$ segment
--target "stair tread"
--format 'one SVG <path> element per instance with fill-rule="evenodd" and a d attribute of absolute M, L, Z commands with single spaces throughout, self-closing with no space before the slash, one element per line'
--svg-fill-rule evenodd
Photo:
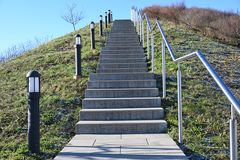
<path fill-rule="evenodd" d="M 84 100 L 132 100 L 139 99 L 137 100 L 142 99 L 162 99 L 159 97 L 118 97 L 116 98 L 84 98 Z"/>
<path fill-rule="evenodd" d="M 124 90 L 122 91 L 129 90 L 159 90 L 156 88 L 110 88 L 102 89 L 104 88 L 98 89 L 90 89 L 88 88 L 86 89 L 91 91 L 92 90 L 98 90 L 102 91 L 100 90 L 105 91 L 105 90 L 114 91 L 119 91 Z"/>
<path fill-rule="evenodd" d="M 145 74 L 152 75 L 154 74 L 149 72 L 144 73 L 134 72 L 129 73 L 128 72 L 124 73 L 92 73 L 90 74 L 103 75 L 110 75 L 117 74 L 115 75 L 127 74 L 131 75 L 135 74 L 139 74 L 142 75 L 140 74 L 147 75 Z"/>
<path fill-rule="evenodd" d="M 146 124 L 157 123 L 168 123 L 164 120 L 115 120 L 99 121 L 84 121 L 86 120 L 82 121 L 83 120 L 77 122 L 79 123 L 76 124 L 137 124 L 142 123 Z"/>
<path fill-rule="evenodd" d="M 132 82 L 136 81 L 140 82 L 145 81 L 143 82 L 148 81 L 156 81 L 156 79 L 144 79 L 142 80 L 91 80 L 88 82 L 130 82 L 128 81 Z"/>
<path fill-rule="evenodd" d="M 155 108 L 151 107 L 147 107 L 149 108 L 114 108 L 100 109 L 82 109 L 81 111 L 91 112 L 95 112 L 108 111 L 137 111 L 135 110 L 139 111 L 143 111 L 156 110 L 163 110 L 163 108 L 159 107 L 153 107 Z"/>

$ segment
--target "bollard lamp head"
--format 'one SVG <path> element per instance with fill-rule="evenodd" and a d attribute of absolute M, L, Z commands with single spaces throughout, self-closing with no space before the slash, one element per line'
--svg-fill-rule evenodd
<path fill-rule="evenodd" d="M 40 73 L 38 71 L 34 70 L 28 72 L 26 77 L 27 79 L 27 92 L 30 93 L 40 93 Z"/>
<path fill-rule="evenodd" d="M 81 45 L 81 36 L 82 35 L 78 34 L 75 36 L 76 40 L 76 45 Z"/>
<path fill-rule="evenodd" d="M 90 24 L 90 29 L 94 29 L 95 25 L 94 21 L 93 23 L 92 21 Z"/>

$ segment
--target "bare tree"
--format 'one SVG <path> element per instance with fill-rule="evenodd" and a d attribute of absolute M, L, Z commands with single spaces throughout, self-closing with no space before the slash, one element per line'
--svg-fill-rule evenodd
<path fill-rule="evenodd" d="M 72 24 L 74 31 L 76 30 L 75 25 L 76 27 L 76 24 L 80 22 L 83 18 L 82 12 L 76 12 L 75 10 L 77 6 L 76 4 L 71 4 L 73 5 L 68 6 L 70 5 L 67 6 L 67 11 L 62 17 L 62 19 L 71 24 Z"/>

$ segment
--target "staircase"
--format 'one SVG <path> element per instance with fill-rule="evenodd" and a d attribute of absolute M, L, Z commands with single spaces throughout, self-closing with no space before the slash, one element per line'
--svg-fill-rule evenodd
<path fill-rule="evenodd" d="M 167 124 L 165 120 L 161 120 L 164 118 L 164 110 L 160 108 L 161 102 L 158 91 L 156 87 L 156 81 L 153 74 L 148 72 L 146 60 L 142 46 L 140 45 L 138 36 L 131 21 L 125 21 L 115 21 L 108 38 L 107 44 L 102 50 L 97 69 L 97 73 L 91 73 L 88 87 L 85 93 L 85 98 L 82 103 L 83 108 L 80 112 L 80 120 L 77 124 L 76 129 L 76 134 L 119 134 L 152 133 L 163 133 L 167 131 Z"/>
<path fill-rule="evenodd" d="M 139 38 L 131 21 L 129 20 L 118 20 L 113 23 L 106 45 L 101 52 L 99 62 L 97 69 L 97 73 L 92 73 L 85 93 L 85 97 L 82 104 L 82 109 L 80 112 L 80 120 L 76 126 L 76 135 L 73 139 L 60 153 L 55 159 L 72 159 L 81 157 L 81 159 L 105 159 L 122 159 L 143 159 L 186 159 L 186 157 L 171 138 L 166 134 L 159 134 L 167 132 L 167 124 L 164 118 L 164 111 L 161 107 L 161 100 L 154 76 L 154 74 L 148 72 L 148 68 L 144 51 L 139 42 Z M 129 142 L 134 147 L 130 149 L 131 156 L 128 157 L 129 153 L 124 152 L 129 146 Z M 116 153 L 112 151 L 112 146 L 117 149 Z M 88 144 L 91 149 L 83 149 Z M 73 144 L 76 146 L 70 149 Z M 85 142 L 88 138 L 89 142 Z"/>

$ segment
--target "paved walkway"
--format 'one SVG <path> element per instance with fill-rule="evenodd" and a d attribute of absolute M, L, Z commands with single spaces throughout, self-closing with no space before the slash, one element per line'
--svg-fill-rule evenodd
<path fill-rule="evenodd" d="M 151 160 L 158 160 L 156 159 L 167 160 L 173 159 L 175 160 L 179 159 L 180 160 L 187 159 L 183 153 L 169 135 L 165 134 L 116 134 L 108 135 L 110 134 L 105 135 L 101 134 L 96 135 L 92 134 L 80 135 L 76 135 L 65 147 L 59 154 L 55 159 L 56 160 L 101 160 L 134 160 L 138 159 Z"/>

